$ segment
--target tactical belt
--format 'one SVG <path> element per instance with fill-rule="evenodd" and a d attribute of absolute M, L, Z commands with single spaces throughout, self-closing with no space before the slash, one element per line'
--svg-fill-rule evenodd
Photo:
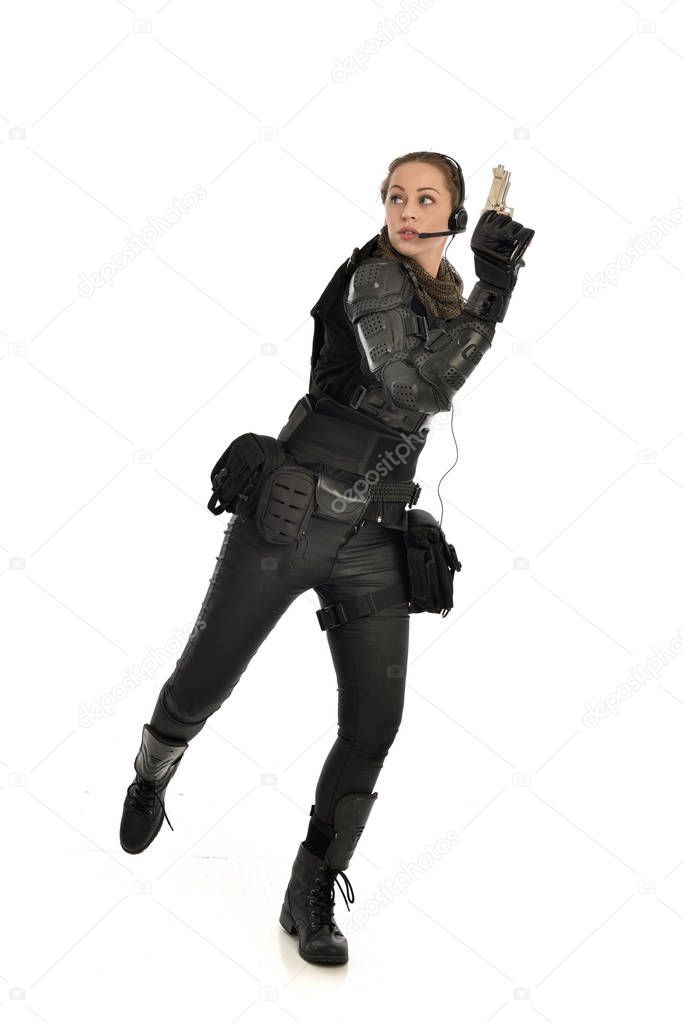
<path fill-rule="evenodd" d="M 395 501 L 400 502 L 403 506 L 407 503 L 409 507 L 417 503 L 421 490 L 421 486 L 413 481 L 406 482 L 379 482 L 370 486 L 367 496 L 372 500 L 381 501 Z"/>

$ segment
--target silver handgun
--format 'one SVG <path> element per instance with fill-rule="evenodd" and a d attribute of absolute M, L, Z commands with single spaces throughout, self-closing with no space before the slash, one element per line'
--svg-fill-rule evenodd
<path fill-rule="evenodd" d="M 506 204 L 506 198 L 510 183 L 511 171 L 506 170 L 502 164 L 498 164 L 493 170 L 493 181 L 484 207 L 482 213 L 488 210 L 494 210 L 500 214 L 507 209 Z M 508 214 L 512 217 L 514 210 L 509 207 Z"/>

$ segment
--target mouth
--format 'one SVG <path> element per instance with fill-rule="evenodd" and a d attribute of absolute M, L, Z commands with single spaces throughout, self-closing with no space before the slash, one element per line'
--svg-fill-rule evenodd
<path fill-rule="evenodd" d="M 417 238 L 418 233 L 411 229 L 402 229 L 398 232 L 401 238 L 410 240 L 411 239 Z"/>

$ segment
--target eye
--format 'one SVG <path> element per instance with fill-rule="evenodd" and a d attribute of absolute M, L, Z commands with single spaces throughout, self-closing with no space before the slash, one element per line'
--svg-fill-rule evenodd
<path fill-rule="evenodd" d="M 394 204 L 395 199 L 402 200 L 402 195 L 395 193 L 390 196 L 389 200 L 390 204 Z M 429 204 L 434 204 L 434 198 L 428 195 L 422 195 L 419 200 L 425 199 L 429 200 Z"/>

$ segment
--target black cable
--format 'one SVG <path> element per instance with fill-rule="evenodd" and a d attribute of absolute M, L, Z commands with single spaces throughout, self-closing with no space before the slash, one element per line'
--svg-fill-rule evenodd
<path fill-rule="evenodd" d="M 451 405 L 451 431 L 455 445 L 456 451 L 456 460 L 441 478 L 437 486 L 437 493 L 441 506 L 441 516 L 439 522 L 439 527 L 441 528 L 443 517 L 443 503 L 441 499 L 439 491 L 440 485 L 444 478 L 456 465 L 459 457 L 459 451 L 453 428 L 454 407 Z M 453 235 L 445 246 L 443 258 L 446 258 L 446 253 L 455 236 Z"/>
<path fill-rule="evenodd" d="M 437 493 L 441 506 L 441 516 L 439 522 L 439 527 L 441 528 L 443 517 L 443 503 L 440 496 L 439 489 L 441 483 L 445 477 L 456 465 L 459 457 L 459 451 L 453 428 L 454 406 L 451 406 L 451 430 L 455 445 L 456 451 L 456 457 L 455 461 L 451 466 L 444 474 L 439 481 L 437 488 Z"/>

